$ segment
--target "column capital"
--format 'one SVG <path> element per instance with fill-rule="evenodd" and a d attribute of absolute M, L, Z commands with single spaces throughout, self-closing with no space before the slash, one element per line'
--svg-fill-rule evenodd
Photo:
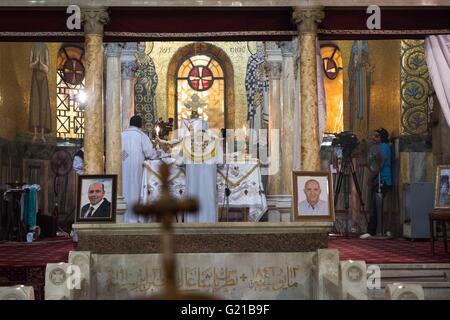
<path fill-rule="evenodd" d="M 105 47 L 106 47 L 106 51 L 105 49 L 106 55 L 108 57 L 121 57 L 122 45 L 121 43 L 107 43 Z"/>
<path fill-rule="evenodd" d="M 137 68 L 137 64 L 135 55 L 137 51 L 137 42 L 125 42 L 127 43 L 123 43 L 122 56 L 121 55 L 122 69 L 122 79 L 132 79 L 135 77 L 134 72 L 135 72 Z"/>
<path fill-rule="evenodd" d="M 109 21 L 109 15 L 106 7 L 100 8 L 82 8 L 82 20 L 85 34 L 103 34 L 104 25 L 106 25 Z"/>
<path fill-rule="evenodd" d="M 298 6 L 294 8 L 293 19 L 297 26 L 299 33 L 317 33 L 317 24 L 321 22 L 325 15 L 323 8 L 319 6 L 315 7 L 304 7 Z"/>
<path fill-rule="evenodd" d="M 278 41 L 277 43 L 281 50 L 283 58 L 284 57 L 292 57 L 294 54 L 293 45 L 292 41 Z"/>
<path fill-rule="evenodd" d="M 266 64 L 266 70 L 270 80 L 277 80 L 281 79 L 282 65 L 281 61 L 267 61 Z"/>
<path fill-rule="evenodd" d="M 122 75 L 122 79 L 131 79 L 135 78 L 135 71 L 137 70 L 138 66 L 136 61 L 134 60 L 135 61 L 130 61 L 122 62 L 121 65 Z"/>

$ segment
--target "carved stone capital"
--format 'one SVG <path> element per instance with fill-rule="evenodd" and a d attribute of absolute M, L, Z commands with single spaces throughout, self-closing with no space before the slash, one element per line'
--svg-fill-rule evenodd
<path fill-rule="evenodd" d="M 317 24 L 321 22 L 325 15 L 324 10 L 323 12 L 323 7 L 294 7 L 293 19 L 297 26 L 299 33 L 317 33 Z"/>
<path fill-rule="evenodd" d="M 121 58 L 122 66 L 122 79 L 131 79 L 136 78 L 134 74 L 137 68 L 137 64 L 135 55 L 137 51 L 137 42 L 125 42 L 127 43 L 122 43 L 123 46 Z"/>
<path fill-rule="evenodd" d="M 135 71 L 136 71 L 138 66 L 136 61 L 134 60 L 129 60 L 131 61 L 122 62 L 121 66 L 122 70 L 122 79 L 130 79 L 135 78 Z"/>
<path fill-rule="evenodd" d="M 277 43 L 280 49 L 281 49 L 282 55 L 284 57 L 291 57 L 294 55 L 293 44 L 291 41 L 278 41 Z"/>
<path fill-rule="evenodd" d="M 119 57 L 121 56 L 122 46 L 120 43 L 109 43 L 105 45 L 106 49 L 106 56 L 109 57 Z"/>
<path fill-rule="evenodd" d="M 123 43 L 122 44 L 123 48 L 122 53 L 123 51 L 123 55 L 129 54 L 134 56 L 134 55 L 137 50 L 137 42 L 125 42 Z"/>
<path fill-rule="evenodd" d="M 109 15 L 106 8 L 82 8 L 82 20 L 84 28 L 84 32 L 87 34 L 103 34 L 104 25 L 106 25 L 109 21 Z"/>
<path fill-rule="evenodd" d="M 275 61 L 270 62 L 269 60 L 266 64 L 266 69 L 268 76 L 269 74 L 269 79 L 273 80 L 277 80 L 281 79 L 282 66 L 281 62 Z"/>

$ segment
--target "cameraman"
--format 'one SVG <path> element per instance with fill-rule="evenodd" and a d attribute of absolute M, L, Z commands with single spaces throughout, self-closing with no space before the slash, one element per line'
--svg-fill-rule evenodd
<path fill-rule="evenodd" d="M 373 135 L 374 151 L 369 154 L 369 170 L 370 172 L 368 180 L 368 185 L 370 188 L 370 218 L 366 233 L 360 236 L 361 239 L 365 239 L 376 234 L 377 228 L 377 205 L 376 196 L 379 191 L 381 191 L 384 200 L 385 195 L 392 189 L 391 160 L 391 152 L 388 143 L 388 134 L 387 130 L 383 128 L 376 129 Z M 379 214 L 383 214 L 382 208 L 383 208 L 381 201 L 381 209 Z M 383 226 L 379 226 L 381 231 Z"/>

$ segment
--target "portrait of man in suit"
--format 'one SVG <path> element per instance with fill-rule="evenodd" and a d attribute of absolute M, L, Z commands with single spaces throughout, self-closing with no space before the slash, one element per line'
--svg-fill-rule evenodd
<path fill-rule="evenodd" d="M 306 215 L 329 215 L 328 205 L 327 201 L 320 199 L 321 192 L 322 192 L 320 184 L 317 179 L 309 179 L 305 182 L 303 191 L 305 195 L 305 199 L 303 201 L 299 201 L 298 207 L 299 209 L 299 214 Z"/>
<path fill-rule="evenodd" d="M 105 198 L 105 187 L 103 183 L 99 182 L 94 182 L 89 185 L 88 191 L 88 195 L 89 203 L 86 204 L 81 208 L 80 217 L 89 219 L 90 218 L 109 217 L 111 214 L 111 202 Z"/>
<path fill-rule="evenodd" d="M 293 208 L 292 212 L 294 221 L 334 221 L 335 217 L 334 212 L 333 194 L 332 177 L 330 172 L 293 171 Z"/>

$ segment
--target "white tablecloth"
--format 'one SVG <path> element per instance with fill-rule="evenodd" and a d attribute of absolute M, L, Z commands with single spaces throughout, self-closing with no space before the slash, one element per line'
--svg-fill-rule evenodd
<path fill-rule="evenodd" d="M 267 204 L 262 183 L 259 161 L 254 163 L 242 164 L 228 164 L 218 165 L 217 186 L 218 194 L 217 192 L 218 204 L 221 208 L 226 206 L 226 199 L 225 190 L 227 187 L 231 190 L 228 203 L 230 207 L 248 207 L 249 211 L 248 220 L 255 222 L 260 220 L 263 215 L 267 210 Z"/>
<path fill-rule="evenodd" d="M 229 207 L 236 208 L 249 208 L 249 213 L 248 220 L 255 222 L 260 220 L 263 215 L 267 210 L 267 203 L 262 184 L 259 162 L 255 161 L 253 163 L 239 164 L 224 164 L 218 165 L 217 172 L 217 203 L 219 207 L 226 207 L 226 201 L 225 191 L 226 187 L 230 188 L 231 193 L 228 200 Z M 159 167 L 162 160 L 149 160 L 144 163 L 144 172 L 142 182 L 141 203 L 149 203 L 158 199 L 161 191 L 161 186 L 159 172 Z M 185 197 L 186 180 L 184 168 L 172 164 L 169 179 L 170 188 L 172 196 L 178 199 Z"/>

